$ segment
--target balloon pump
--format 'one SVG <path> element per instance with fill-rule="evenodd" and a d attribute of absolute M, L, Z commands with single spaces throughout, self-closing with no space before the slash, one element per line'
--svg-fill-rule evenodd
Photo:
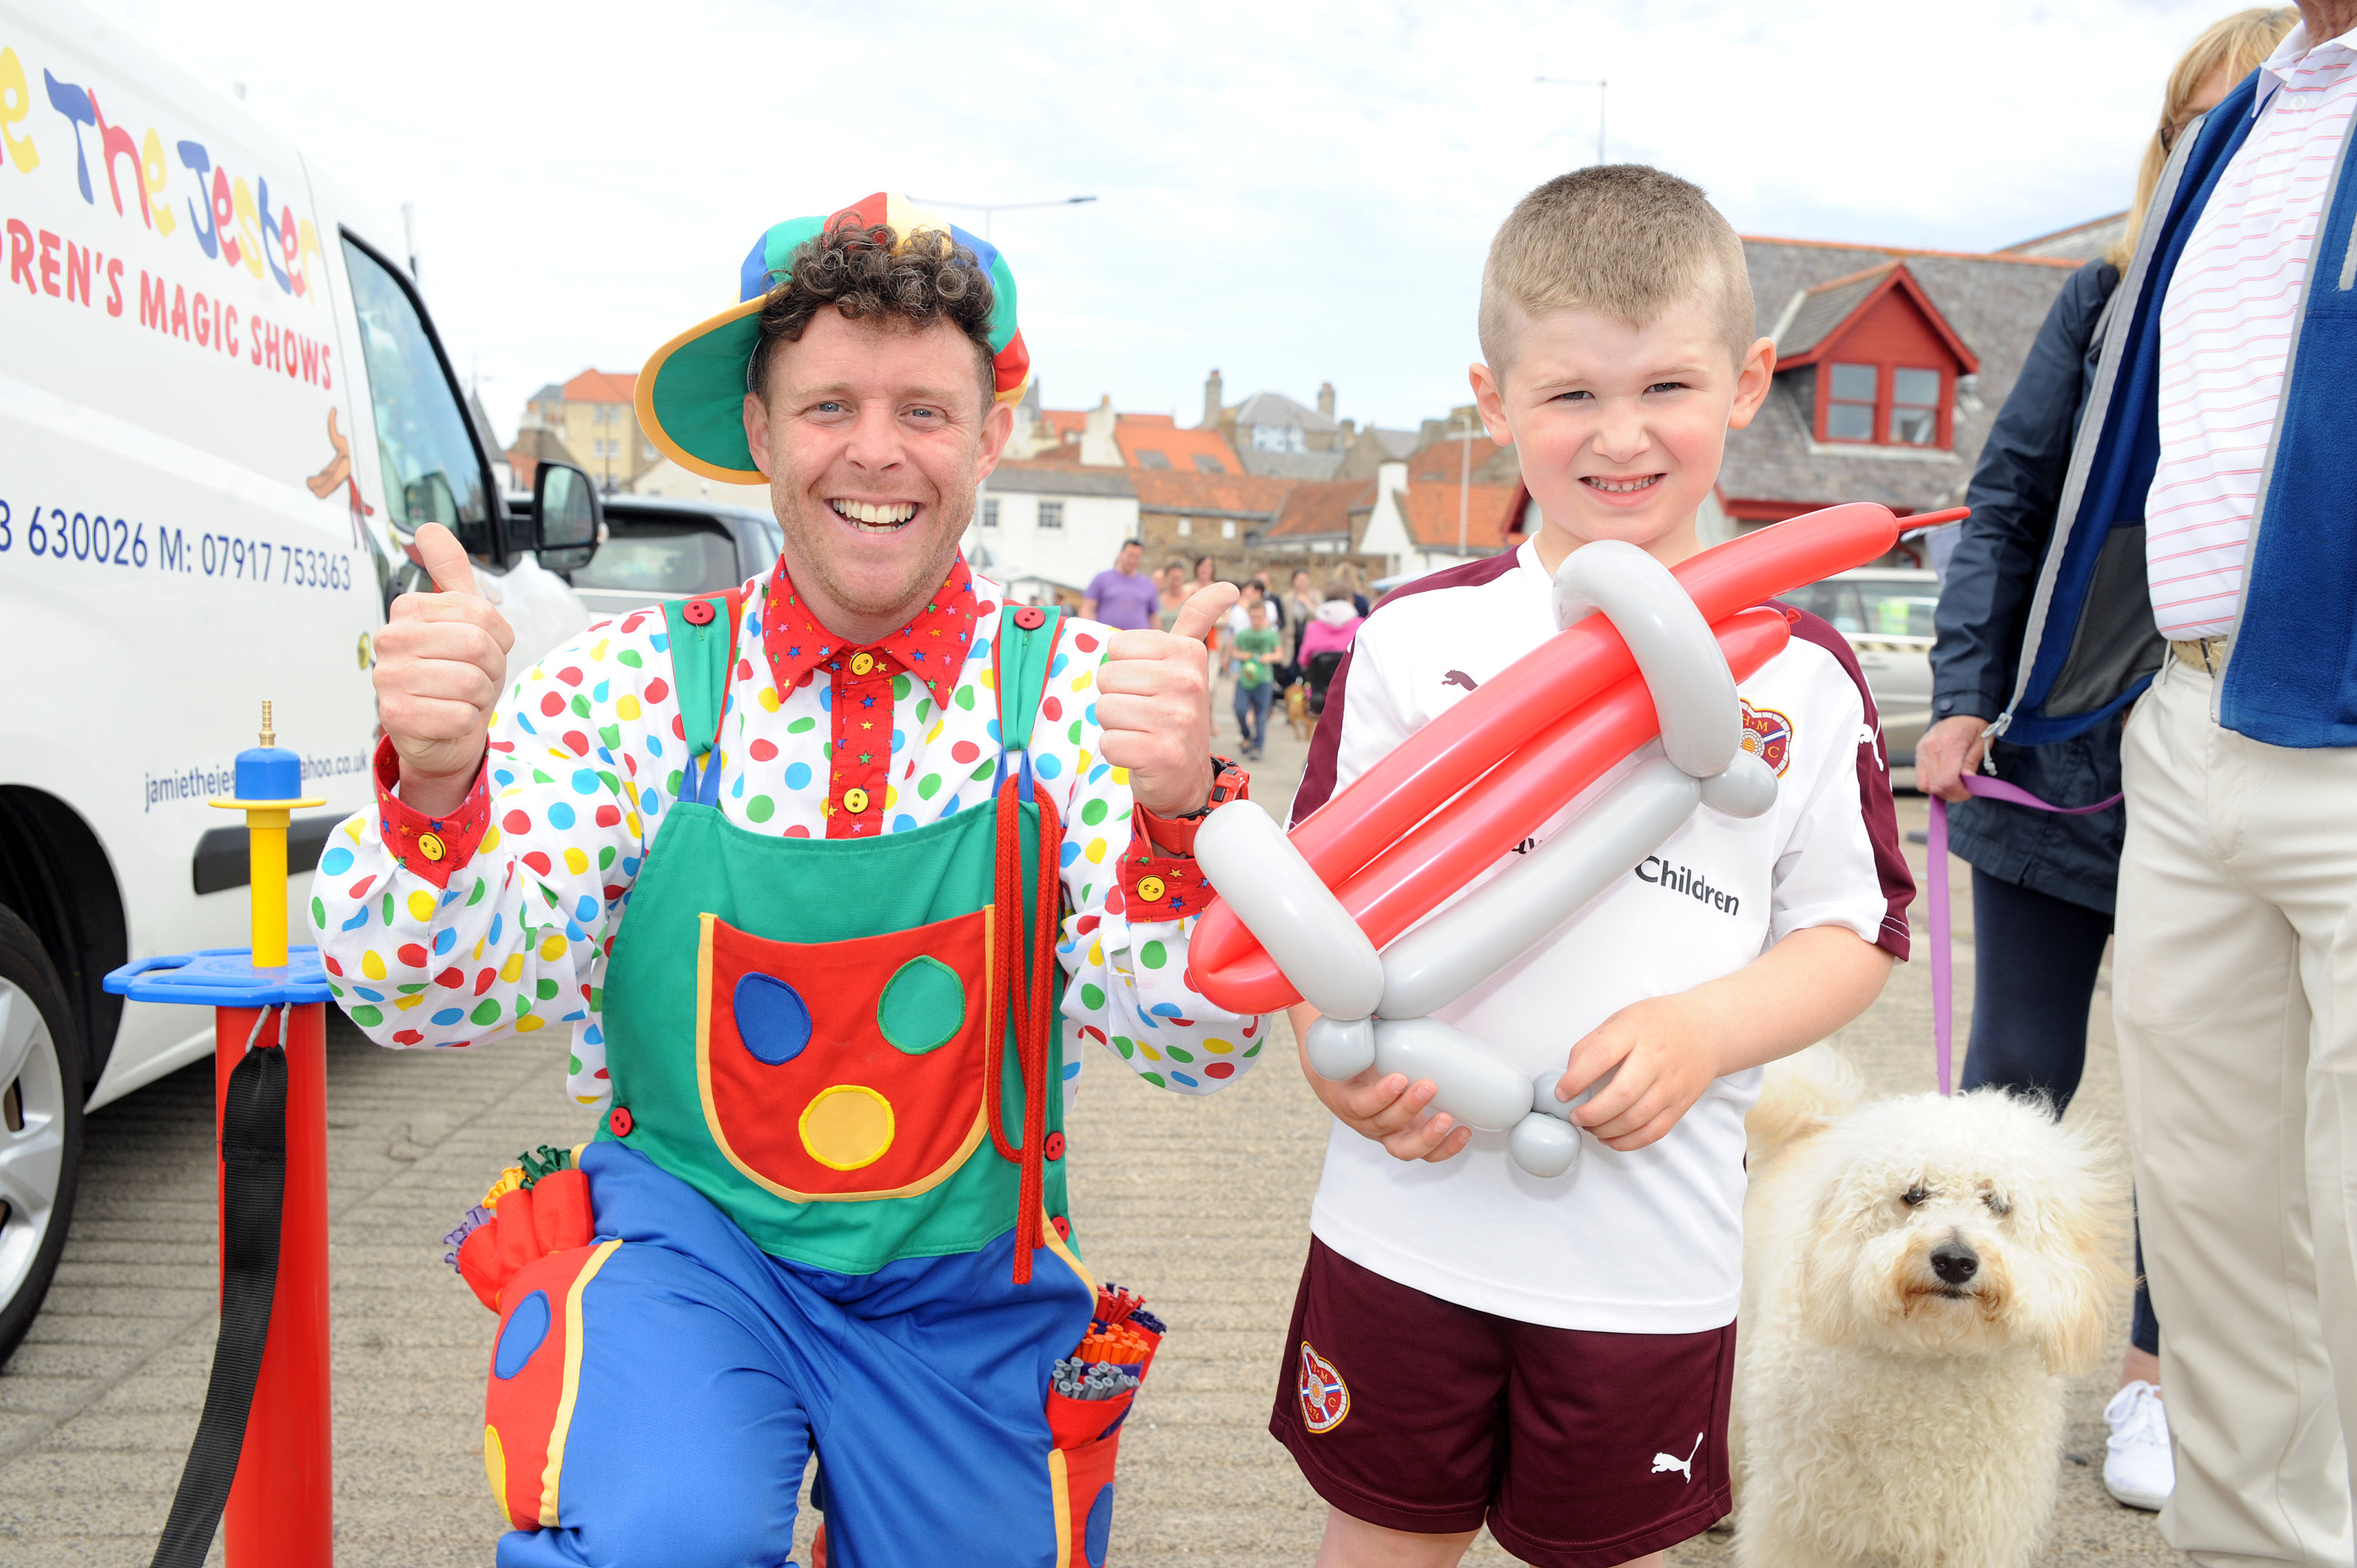
<path fill-rule="evenodd" d="M 333 1562 L 324 1025 L 328 989 L 316 946 L 288 947 L 287 869 L 291 811 L 326 803 L 303 795 L 300 755 L 277 745 L 267 700 L 258 745 L 236 755 L 233 796 L 210 804 L 246 813 L 252 940 L 250 949 L 217 949 L 138 960 L 106 975 L 105 990 L 135 1001 L 213 1007 L 217 1155 L 216 1179 L 223 1262 L 223 1325 L 203 1418 L 156 1563 L 201 1562 L 220 1519 L 230 1568 L 310 1568 Z M 283 1140 L 283 1177 L 275 1207 L 244 1185 L 246 1127 L 257 1126 L 271 1162 Z M 233 1085 L 248 1053 L 280 1053 L 266 1079 L 251 1069 Z M 242 1265 L 257 1249 L 275 1254 L 274 1275 Z"/>

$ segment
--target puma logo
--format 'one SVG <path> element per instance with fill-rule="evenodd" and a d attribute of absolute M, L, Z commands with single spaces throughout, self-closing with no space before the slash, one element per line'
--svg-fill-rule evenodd
<path fill-rule="evenodd" d="M 1452 685 L 1459 686 L 1469 692 L 1476 690 L 1479 684 L 1474 679 L 1461 671 L 1453 669 L 1445 673 L 1443 680 L 1444 686 Z"/>
<path fill-rule="evenodd" d="M 1682 1473 L 1689 1485 L 1693 1478 L 1692 1465 L 1705 1434 L 1698 1432 L 1695 1444 L 1688 1455 L 1683 1460 L 1666 1453 L 1657 1452 L 1653 1457 L 1651 1473 L 1656 1474 L 1675 1471 Z"/>

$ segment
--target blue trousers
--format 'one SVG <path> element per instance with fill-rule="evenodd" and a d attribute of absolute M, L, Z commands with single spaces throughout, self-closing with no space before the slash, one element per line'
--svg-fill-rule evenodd
<path fill-rule="evenodd" d="M 1275 689 L 1272 680 L 1256 686 L 1236 685 L 1233 697 L 1233 707 L 1240 732 L 1250 747 L 1257 749 L 1265 746 L 1269 717 Z"/>
<path fill-rule="evenodd" d="M 2088 1015 L 2104 948 L 2113 930 L 2113 917 L 1974 870 L 1975 968 L 1973 1023 L 1960 1088 L 1998 1087 L 2018 1094 L 2045 1094 L 2060 1116 L 2076 1092 L 2083 1071 Z M 2146 1283 L 2138 1233 L 2131 1341 L 2137 1348 L 2158 1355 L 2159 1328 Z"/>
<path fill-rule="evenodd" d="M 578 1354 L 548 1451 L 562 1454 L 553 1527 L 511 1531 L 498 1543 L 498 1567 L 770 1568 L 789 1563 L 800 1484 L 813 1449 L 823 1468 L 829 1568 L 928 1568 L 947 1562 L 1046 1567 L 1101 1559 L 1110 1486 L 1074 1540 L 1043 1407 L 1054 1361 L 1071 1353 L 1089 1328 L 1095 1291 L 1070 1252 L 1051 1245 L 1036 1251 L 1030 1283 L 1011 1283 L 1012 1230 L 978 1253 L 896 1262 L 872 1275 L 847 1275 L 769 1257 L 705 1197 L 631 1149 L 594 1142 L 583 1153 L 599 1240 L 619 1240 L 578 1289 L 579 1330 L 518 1310 L 526 1294 L 511 1283 L 492 1377 L 521 1376 L 537 1355 Z"/>

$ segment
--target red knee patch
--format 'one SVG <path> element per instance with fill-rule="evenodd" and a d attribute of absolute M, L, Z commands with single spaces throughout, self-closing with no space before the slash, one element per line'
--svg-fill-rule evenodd
<path fill-rule="evenodd" d="M 556 1251 L 527 1263 L 508 1280 L 500 1294 L 502 1309 L 499 1332 L 494 1343 L 485 1407 L 484 1456 L 488 1479 L 501 1512 L 513 1529 L 533 1529 L 556 1523 L 563 1448 L 577 1381 L 581 1349 L 571 1331 L 580 1294 L 618 1242 Z"/>

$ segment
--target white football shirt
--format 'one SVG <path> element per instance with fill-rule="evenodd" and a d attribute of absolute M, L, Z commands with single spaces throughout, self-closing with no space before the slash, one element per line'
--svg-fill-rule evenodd
<path fill-rule="evenodd" d="M 1525 1075 L 1561 1070 L 1574 1043 L 1623 1005 L 1695 986 L 1739 969 L 1793 929 L 1838 924 L 1904 958 L 1911 882 L 1900 852 L 1876 715 L 1844 641 L 1816 618 L 1792 612 L 1792 642 L 1741 687 L 1747 740 L 1779 772 L 1779 804 L 1748 822 L 1703 808 L 1653 855 L 1526 955 L 1437 1015 L 1469 1032 Z M 1584 1135 L 1581 1163 L 1568 1177 L 1534 1178 L 1511 1162 L 1504 1133 L 1478 1132 L 1463 1153 L 1441 1164 L 1403 1162 L 1336 1121 L 1311 1219 L 1316 1235 L 1353 1262 L 1437 1297 L 1522 1321 L 1583 1330 L 1683 1334 L 1723 1326 L 1735 1316 L 1738 1294 L 1745 1115 L 1759 1092 L 1757 1069 L 1717 1079 L 1668 1136 L 1640 1151 L 1620 1154 Z M 1529 542 L 1515 553 L 1441 572 L 1387 599 L 1368 620 L 1330 693 L 1295 813 L 1305 816 L 1420 727 L 1554 634 L 1550 579 Z M 1542 843 L 1633 768 L 1633 758 L 1610 771 L 1529 841 Z"/>

